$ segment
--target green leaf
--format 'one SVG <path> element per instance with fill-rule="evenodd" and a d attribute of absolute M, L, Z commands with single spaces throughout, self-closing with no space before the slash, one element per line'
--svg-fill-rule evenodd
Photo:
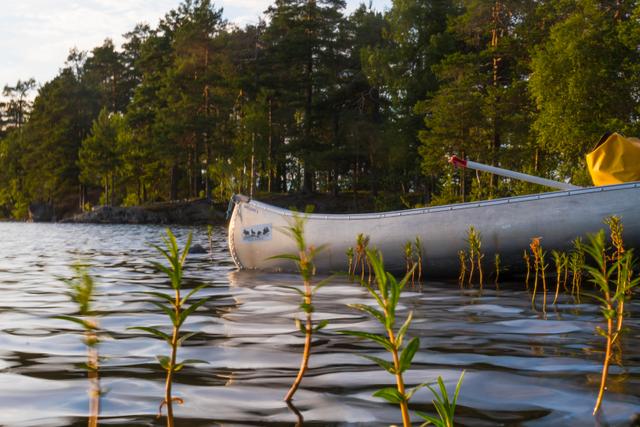
<path fill-rule="evenodd" d="M 438 376 L 437 381 L 440 391 L 443 402 L 443 406 L 446 408 L 450 406 L 449 398 L 447 390 L 443 380 L 441 376 Z"/>
<path fill-rule="evenodd" d="M 361 357 L 365 358 L 372 361 L 377 364 L 388 372 L 394 375 L 396 374 L 395 368 L 393 363 L 377 357 L 366 355 L 361 355 Z"/>
<path fill-rule="evenodd" d="M 133 330 L 140 330 L 149 333 L 170 343 L 172 339 L 170 335 L 157 329 L 152 327 L 147 327 L 138 326 L 134 327 L 129 327 L 126 329 Z"/>
<path fill-rule="evenodd" d="M 192 242 L 192 232 L 189 232 L 188 236 L 187 241 L 184 246 L 182 255 L 180 259 L 180 266 L 184 265 L 187 255 L 188 257 L 190 247 Z M 177 248 L 177 244 L 176 242 L 176 246 Z"/>
<path fill-rule="evenodd" d="M 390 297 L 388 306 L 391 311 L 395 314 L 395 310 L 399 301 L 400 294 L 401 292 L 401 288 L 399 284 L 395 278 L 391 273 L 387 272 L 387 281 L 390 285 L 389 290 Z"/>
<path fill-rule="evenodd" d="M 296 292 L 301 296 L 304 298 L 306 295 L 304 291 L 298 288 L 291 286 L 279 286 L 282 288 L 292 290 Z"/>
<path fill-rule="evenodd" d="M 165 300 L 172 304 L 173 304 L 174 300 L 172 295 L 167 294 L 159 292 L 149 291 L 142 291 L 138 292 L 135 293 L 137 293 L 151 295 Z"/>
<path fill-rule="evenodd" d="M 294 321 L 296 326 L 301 333 L 306 335 L 307 332 L 305 324 L 303 324 L 300 320 L 296 318 Z"/>
<path fill-rule="evenodd" d="M 203 298 L 196 302 L 192 304 L 186 309 L 180 313 L 180 317 L 179 322 L 177 326 L 180 327 L 188 317 L 190 315 L 201 306 L 211 298 L 207 297 Z"/>
<path fill-rule="evenodd" d="M 322 280 L 315 285 L 312 292 L 314 294 L 320 289 L 330 283 L 337 275 L 338 274 L 333 274 L 328 277 Z"/>
<path fill-rule="evenodd" d="M 171 307 L 169 307 L 159 302 L 155 301 L 150 301 L 151 303 L 155 305 L 167 314 L 171 320 L 174 326 L 179 326 L 176 322 L 175 310 Z"/>
<path fill-rule="evenodd" d="M 305 302 L 304 302 L 300 304 L 300 308 L 306 313 L 311 313 L 315 310 L 314 309 L 313 305 Z"/>
<path fill-rule="evenodd" d="M 69 321 L 80 325 L 85 329 L 88 330 L 93 330 L 97 329 L 93 326 L 93 324 L 84 319 L 72 316 L 63 315 L 59 315 L 57 316 L 53 316 L 53 318 L 61 320 Z"/>
<path fill-rule="evenodd" d="M 404 338 L 412 320 L 413 315 L 413 311 L 412 311 L 408 314 L 407 318 L 399 330 L 396 338 L 396 342 L 399 348 L 401 346 Z"/>
<path fill-rule="evenodd" d="M 414 265 L 405 275 L 402 280 L 398 283 L 399 289 L 402 290 L 408 282 L 409 279 L 413 273 L 416 268 L 416 265 Z"/>
<path fill-rule="evenodd" d="M 166 356 L 156 356 L 156 357 L 160 364 L 165 370 L 169 371 L 170 369 L 170 358 Z"/>
<path fill-rule="evenodd" d="M 383 313 L 376 309 L 370 306 L 363 304 L 348 304 L 349 307 L 353 308 L 358 310 L 369 314 L 378 320 L 381 324 L 385 324 L 385 318 Z"/>
<path fill-rule="evenodd" d="M 207 284 L 201 284 L 193 289 L 184 297 L 182 299 L 180 303 L 180 305 L 184 305 L 188 300 L 190 297 L 204 288 L 208 286 Z"/>
<path fill-rule="evenodd" d="M 195 359 L 187 359 L 175 365 L 174 372 L 177 372 L 181 370 L 186 366 L 196 364 L 208 364 L 208 362 L 203 360 Z"/>
<path fill-rule="evenodd" d="M 314 332 L 317 332 L 326 327 L 329 323 L 329 321 L 325 319 L 318 322 L 318 323 L 313 329 Z"/>
<path fill-rule="evenodd" d="M 393 351 L 395 347 L 391 343 L 386 337 L 372 333 L 357 331 L 344 330 L 342 331 L 338 331 L 338 333 L 353 336 L 370 340 L 375 342 L 381 345 L 389 351 Z"/>
<path fill-rule="evenodd" d="M 150 246 L 160 253 L 169 261 L 171 261 L 171 255 L 164 249 L 158 245 L 152 244 Z M 150 263 L 154 266 L 159 266 L 168 268 L 157 262 L 153 261 Z M 166 239 L 163 239 L 165 242 L 166 243 Z"/>
<path fill-rule="evenodd" d="M 177 345 L 179 346 L 183 345 L 184 342 L 190 338 L 198 334 L 200 332 L 198 331 L 194 332 L 186 333 L 177 340 Z"/>
<path fill-rule="evenodd" d="M 445 424 L 439 419 L 425 413 L 419 411 L 415 411 L 415 413 L 426 421 L 426 422 L 420 425 L 422 426 L 420 427 L 425 426 L 432 424 L 437 427 L 445 427 Z"/>
<path fill-rule="evenodd" d="M 409 390 L 406 394 L 407 401 L 409 401 L 416 392 L 422 388 L 426 387 L 429 384 L 426 382 L 418 385 L 409 389 Z"/>
<path fill-rule="evenodd" d="M 373 396 L 382 398 L 393 404 L 398 404 L 405 401 L 405 397 L 395 388 L 391 387 L 387 387 L 379 390 L 374 393 Z"/>
<path fill-rule="evenodd" d="M 400 373 L 405 372 L 411 365 L 411 363 L 415 354 L 419 348 L 419 339 L 415 336 L 403 350 L 401 354 L 399 363 L 400 365 Z"/>
<path fill-rule="evenodd" d="M 465 373 L 466 371 L 463 370 L 459 378 L 454 394 L 452 402 L 453 408 L 454 410 L 457 403 L 457 401 L 461 387 Z M 452 419 L 453 417 L 453 411 L 452 413 Z"/>
<path fill-rule="evenodd" d="M 174 275 L 174 271 L 164 265 L 154 261 L 152 261 L 151 264 L 155 269 L 166 274 L 171 279 Z"/>

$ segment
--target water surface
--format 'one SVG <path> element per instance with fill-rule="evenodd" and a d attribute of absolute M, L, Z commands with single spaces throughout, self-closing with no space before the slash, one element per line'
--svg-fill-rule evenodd
<path fill-rule="evenodd" d="M 163 425 L 156 417 L 163 396 L 164 374 L 154 356 L 167 354 L 166 344 L 129 326 L 166 326 L 168 320 L 142 291 L 167 291 L 168 281 L 149 266 L 149 261 L 161 261 L 149 243 L 160 243 L 163 227 L 134 226 L 0 223 L 0 424 L 16 426 L 86 425 L 89 383 L 82 365 L 87 356 L 81 333 L 74 324 L 53 318 L 57 315 L 78 313 L 59 277 L 70 277 L 73 262 L 87 263 L 98 284 L 96 300 L 100 325 L 106 334 L 100 346 L 102 395 L 100 425 Z M 329 319 L 329 327 L 315 337 L 309 372 L 294 400 L 295 408 L 289 408 L 281 401 L 297 372 L 303 341 L 293 322 L 299 311 L 297 294 L 281 286 L 301 286 L 297 276 L 237 271 L 227 252 L 225 230 L 217 227 L 211 253 L 188 256 L 186 289 L 206 282 L 202 295 L 211 297 L 204 307 L 189 319 L 182 329 L 201 332 L 179 349 L 179 357 L 207 361 L 177 373 L 174 394 L 184 399 L 184 405 L 176 406 L 177 425 L 294 425 L 302 415 L 305 425 L 387 425 L 400 422 L 399 410 L 371 396 L 376 389 L 392 384 L 393 378 L 358 354 L 386 357 L 375 345 L 335 334 L 340 329 L 379 331 L 379 325 L 346 306 L 351 303 L 372 303 L 362 288 L 340 277 L 317 293 L 315 319 Z M 421 348 L 405 378 L 411 386 L 442 376 L 451 390 L 462 370 L 466 370 L 456 421 L 467 426 L 514 425 L 541 426 L 634 425 L 640 414 L 640 304 L 631 302 L 621 366 L 614 365 L 600 420 L 591 417 L 599 380 L 604 339 L 593 332 L 601 322 L 598 306 L 584 301 L 580 304 L 569 297 L 562 297 L 557 307 L 549 306 L 546 315 L 531 309 L 529 295 L 520 283 L 503 284 L 500 290 L 460 290 L 456 283 L 430 282 L 403 293 L 400 315 L 415 311 L 410 336 L 420 336 Z M 206 229 L 179 227 L 173 228 L 182 243 L 191 229 L 196 243 L 208 248 Z M 431 396 L 425 388 L 412 399 L 412 409 L 431 411 Z"/>

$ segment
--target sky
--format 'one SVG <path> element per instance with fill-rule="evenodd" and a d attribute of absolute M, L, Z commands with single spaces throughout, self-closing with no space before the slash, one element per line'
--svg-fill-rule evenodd
<path fill-rule="evenodd" d="M 175 8 L 182 2 L 179 0 L 4 0 L 0 8 L 0 89 L 7 85 L 14 86 L 19 79 L 24 80 L 34 77 L 39 85 L 53 78 L 63 66 L 70 49 L 76 47 L 80 50 L 89 50 L 102 44 L 105 38 L 111 38 L 118 47 L 121 43 L 123 34 L 133 29 L 136 23 L 145 22 L 153 26 L 170 10 Z M 217 0 L 213 3 L 218 7 L 222 7 L 224 19 L 242 26 L 249 23 L 256 23 L 264 10 L 271 4 L 273 0 Z M 391 0 L 372 0 L 373 8 L 380 11 L 390 7 Z M 353 11 L 363 0 L 347 0 L 347 12 Z M 364 0 L 368 5 L 370 0 Z"/>

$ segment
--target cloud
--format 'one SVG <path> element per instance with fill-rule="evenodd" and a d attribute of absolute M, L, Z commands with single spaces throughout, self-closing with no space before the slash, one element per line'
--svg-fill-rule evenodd
<path fill-rule="evenodd" d="M 0 68 L 0 88 L 6 84 L 14 84 L 19 79 L 34 77 L 41 84 L 53 78 L 64 64 L 70 48 L 76 47 L 81 50 L 89 50 L 100 45 L 106 38 L 110 38 L 119 46 L 123 40 L 123 34 L 133 29 L 137 23 L 145 22 L 153 26 L 169 11 L 178 7 L 181 0 L 16 0 L 3 2 L 0 18 L 0 50 L 3 55 L 3 64 Z M 222 7 L 224 18 L 240 26 L 257 23 L 259 18 L 274 0 L 218 0 L 213 3 L 218 7 Z M 359 4 L 360 0 L 349 0 L 347 10 L 351 11 Z M 380 4 L 389 4 L 391 0 L 374 0 L 374 8 Z"/>
<path fill-rule="evenodd" d="M 112 38 L 118 45 L 122 40 L 122 34 L 131 30 L 138 22 L 147 22 L 153 25 L 171 9 L 179 5 L 179 0 L 64 0 L 54 2 L 47 0 L 23 0 L 3 4 L 3 12 L 0 18 L 0 50 L 6 58 L 0 72 L 0 86 L 33 76 L 40 84 L 51 79 L 64 64 L 69 49 L 76 47 L 82 50 L 89 50 L 101 44 L 105 38 Z"/>

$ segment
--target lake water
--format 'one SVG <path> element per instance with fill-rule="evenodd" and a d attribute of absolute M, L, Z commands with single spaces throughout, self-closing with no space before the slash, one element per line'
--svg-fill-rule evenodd
<path fill-rule="evenodd" d="M 89 402 L 87 372 L 81 367 L 87 356 L 81 332 L 73 323 L 55 319 L 54 315 L 72 315 L 78 313 L 59 277 L 70 277 L 73 262 L 88 263 L 97 283 L 96 304 L 101 328 L 107 333 L 100 345 L 101 425 L 162 425 L 165 419 L 156 419 L 164 388 L 164 374 L 154 356 L 168 353 L 165 343 L 128 327 L 167 325 L 167 319 L 142 291 L 167 291 L 167 280 L 148 266 L 151 260 L 161 261 L 149 243 L 160 243 L 163 227 L 133 226 L 0 223 L 0 424 L 8 426 L 86 425 Z M 621 366 L 613 365 L 600 419 L 590 416 L 598 388 L 604 340 L 593 331 L 601 322 L 598 306 L 562 296 L 557 308 L 549 306 L 546 317 L 530 308 L 530 297 L 521 283 L 503 284 L 498 292 L 491 286 L 481 295 L 472 290 L 462 290 L 454 283 L 430 282 L 402 294 L 400 314 L 414 310 L 414 321 L 408 335 L 421 337 L 421 348 L 405 380 L 412 386 L 442 376 L 451 390 L 462 370 L 466 371 L 456 418 L 461 425 L 476 426 L 505 425 L 552 426 L 635 425 L 640 414 L 640 303 L 631 302 Z M 225 229 L 216 227 L 212 254 L 190 255 L 186 264 L 187 289 L 204 282 L 209 285 L 200 295 L 212 297 L 182 328 L 201 332 L 179 349 L 179 359 L 200 359 L 209 363 L 188 367 L 176 374 L 174 394 L 184 399 L 184 404 L 174 406 L 178 425 L 294 425 L 300 418 L 281 401 L 298 370 L 303 340 L 292 321 L 298 312 L 298 294 L 281 286 L 301 286 L 297 276 L 236 271 L 227 251 Z M 315 338 L 308 372 L 293 402 L 305 425 L 387 425 L 401 422 L 399 410 L 371 396 L 376 389 L 392 385 L 393 377 L 357 354 L 384 356 L 377 346 L 333 333 L 339 329 L 380 330 L 374 322 L 345 305 L 371 302 L 362 288 L 340 277 L 318 292 L 315 319 L 329 319 L 330 325 Z M 410 408 L 431 412 L 431 396 L 426 388 L 415 395 Z M 206 228 L 193 228 L 195 243 L 208 247 Z M 174 231 L 183 243 L 190 228 L 176 227 Z"/>

